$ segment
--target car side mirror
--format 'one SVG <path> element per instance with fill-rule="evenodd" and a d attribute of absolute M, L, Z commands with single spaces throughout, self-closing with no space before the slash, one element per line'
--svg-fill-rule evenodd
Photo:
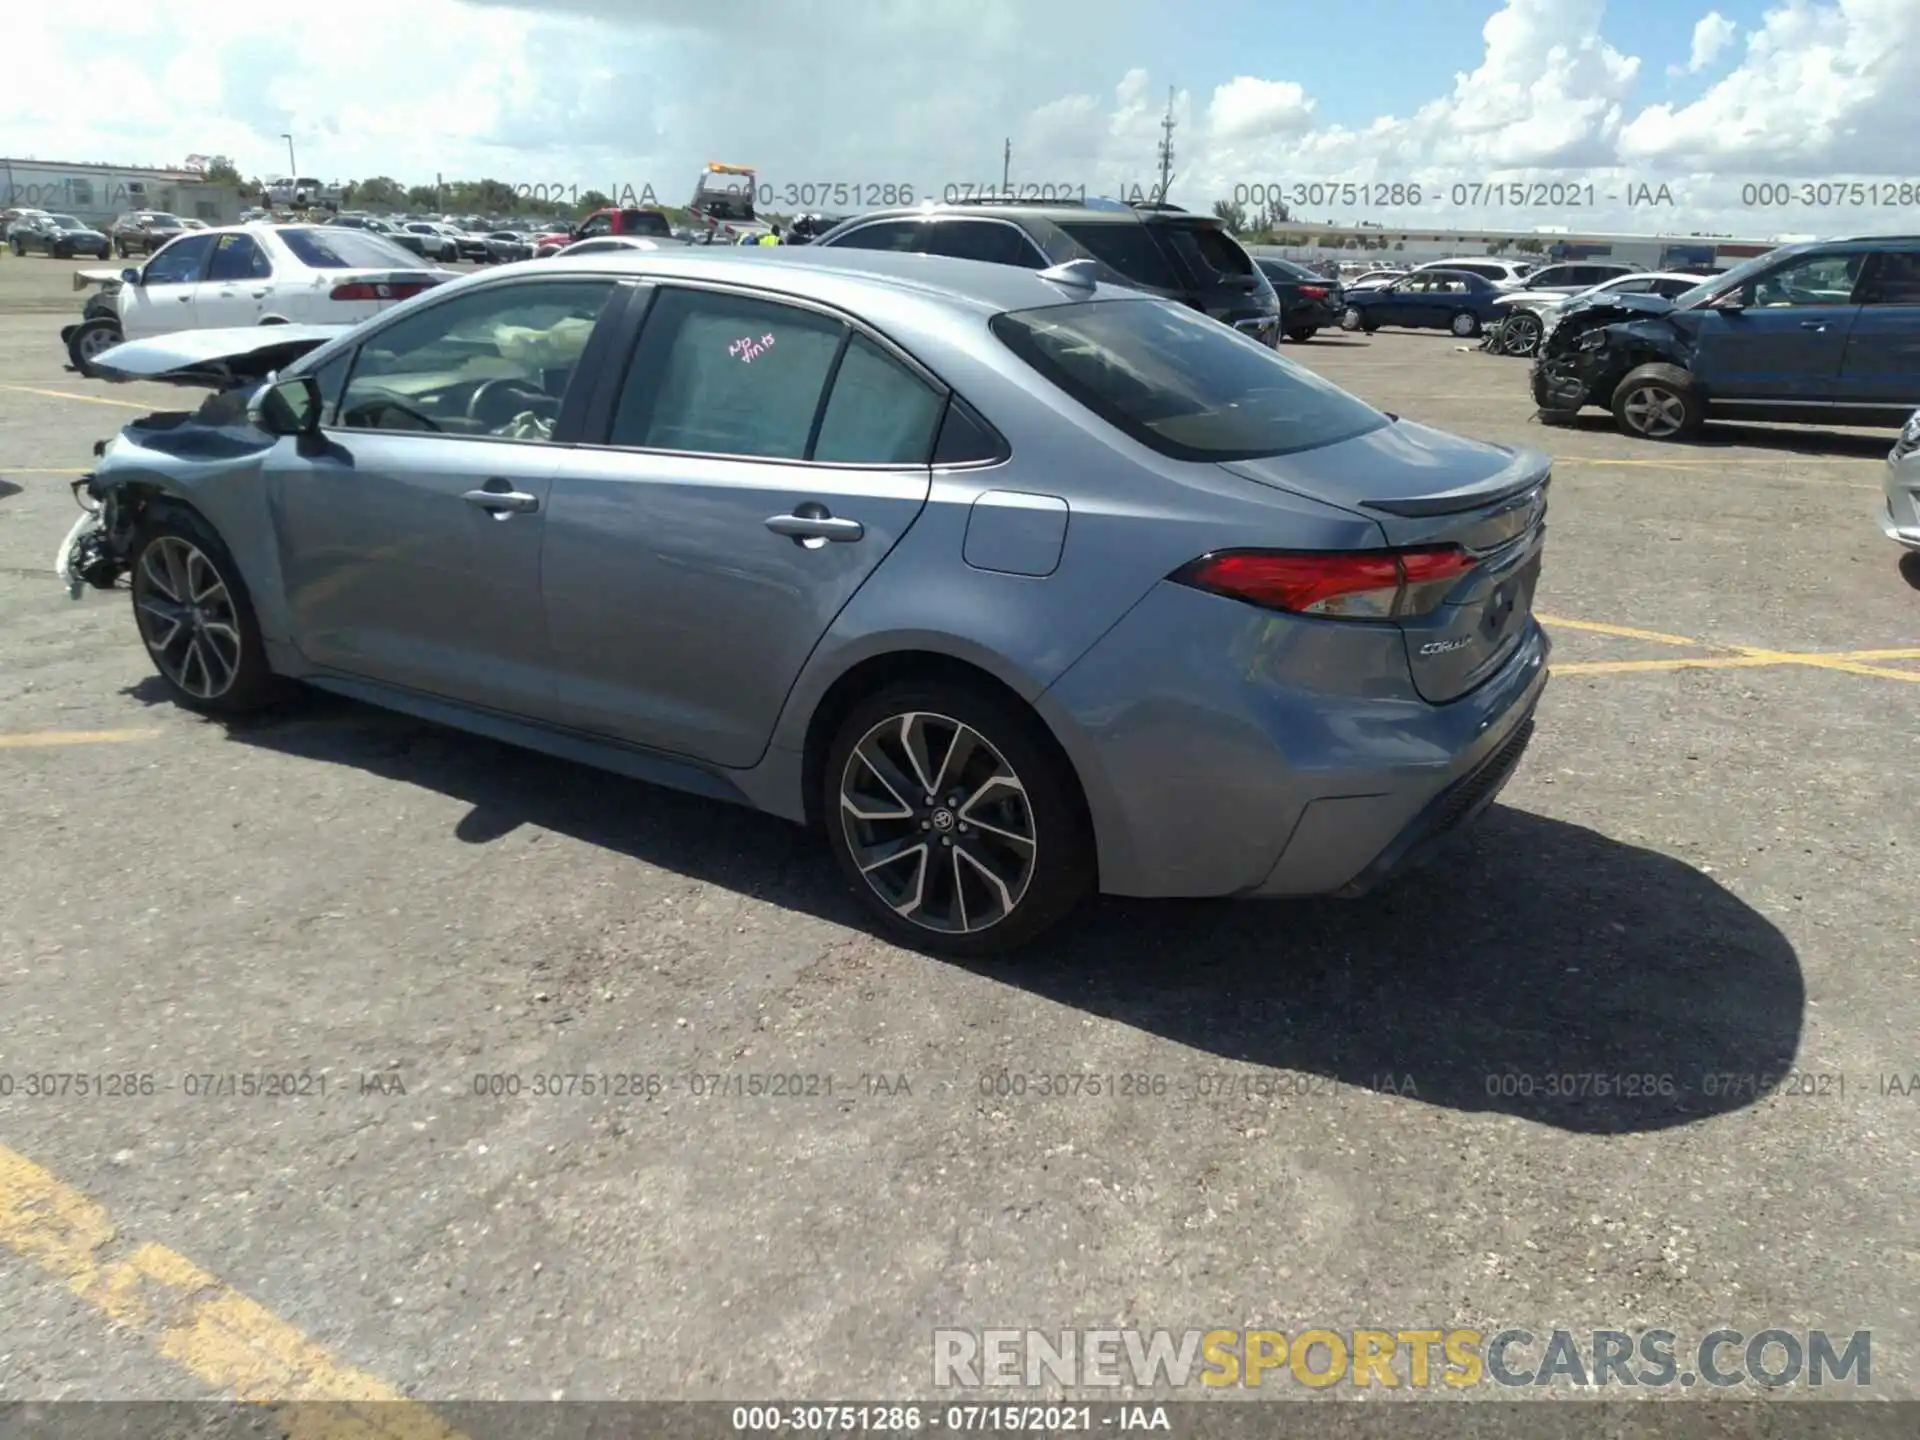
<path fill-rule="evenodd" d="M 251 419 L 260 429 L 277 436 L 310 436 L 319 432 L 323 401 L 317 380 L 310 376 L 301 376 L 264 387 L 256 396 L 251 409 Z"/>
<path fill-rule="evenodd" d="M 1741 313 L 1747 307 L 1743 297 L 1743 292 L 1735 290 L 1714 300 L 1711 308 L 1728 313 Z"/>
<path fill-rule="evenodd" d="M 142 272 L 138 267 L 126 267 L 121 273 L 120 279 L 126 285 L 137 285 L 141 282 Z"/>

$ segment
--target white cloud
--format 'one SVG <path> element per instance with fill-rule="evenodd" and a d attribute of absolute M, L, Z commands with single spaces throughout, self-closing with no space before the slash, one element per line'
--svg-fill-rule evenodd
<path fill-rule="evenodd" d="M 1202 207 L 1254 185 L 1421 185 L 1432 223 L 1820 230 L 1862 219 L 1832 210 L 1756 216 L 1737 207 L 1741 180 L 1878 175 L 1911 181 L 1920 102 L 1911 67 L 1920 47 L 1920 0 L 1782 0 L 1739 45 L 1735 23 L 1714 11 L 1695 24 L 1689 55 L 1642 56 L 1608 39 L 1604 0 L 1490 0 L 1479 64 L 1431 97 L 1380 89 L 1371 119 L 1332 121 L 1354 107 L 1327 92 L 1318 67 L 1258 75 L 1224 43 L 1218 79 L 1142 67 L 1163 34 L 1191 34 L 1190 15 L 1166 0 L 1054 0 L 1038 25 L 1029 0 L 334 0 L 321 7 L 253 11 L 217 0 L 154 0 L 113 15 L 19 6 L 9 15 L 0 132 L 8 146 L 52 159 L 166 163 L 192 152 L 230 154 L 248 174 L 286 169 L 284 133 L 294 134 L 301 169 L 337 180 L 385 173 L 413 183 L 441 175 L 596 188 L 651 183 L 665 200 L 683 198 L 704 161 L 755 162 L 773 183 L 910 181 L 924 193 L 948 182 L 998 181 L 1008 137 L 1015 181 L 1111 189 L 1154 182 L 1170 79 L 1187 85 L 1174 96 L 1174 198 Z M 1593 206 L 1511 204 L 1452 215 L 1454 190 L 1511 180 L 1545 181 Z M 1719 72 L 1690 104 L 1658 103 L 1643 93 L 1648 66 L 1684 73 Z M 1323 189 L 1308 218 L 1402 220 L 1410 213 Z M 1654 215 L 1626 206 L 1628 187 L 1666 182 L 1686 209 Z M 75 104 L 74 96 L 113 96 L 111 104 Z M 1920 219 L 1913 209 L 1875 219 Z"/>

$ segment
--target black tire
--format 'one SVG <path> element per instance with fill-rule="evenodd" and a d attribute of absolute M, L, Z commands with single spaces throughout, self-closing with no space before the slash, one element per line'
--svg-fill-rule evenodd
<path fill-rule="evenodd" d="M 1518 314 L 1508 318 L 1501 326 L 1502 353 L 1510 356 L 1531 357 L 1538 351 L 1544 331 L 1544 325 L 1538 317 L 1530 314 Z"/>
<path fill-rule="evenodd" d="M 1481 333 L 1482 327 L 1480 319 L 1470 312 L 1463 311 L 1455 314 L 1450 320 L 1449 327 L 1452 334 L 1460 338 L 1475 338 Z"/>
<path fill-rule="evenodd" d="M 271 671 L 249 594 L 234 559 L 210 525 L 192 511 L 162 502 L 148 509 L 132 545 L 132 597 L 136 628 L 172 701 L 184 708 L 208 715 L 238 715 L 260 711 L 285 697 L 289 686 Z M 169 669 L 184 669 L 188 680 L 194 679 L 191 664 L 178 665 L 178 640 L 165 658 L 154 642 L 163 635 L 149 606 L 172 598 L 154 580 L 154 568 L 167 574 L 167 543 L 183 543 L 199 554 L 224 588 L 226 601 L 206 606 L 207 624 L 230 627 L 238 636 L 238 646 L 222 646 L 216 663 L 230 662 L 231 680 L 214 693 L 200 694 L 182 684 Z M 187 644 L 219 642 L 189 635 Z"/>
<path fill-rule="evenodd" d="M 1097 868 L 1091 826 L 1071 766 L 1036 716 L 983 687 L 961 681 L 934 679 L 891 684 L 855 705 L 837 727 L 821 778 L 821 810 L 837 865 L 886 936 L 914 949 L 962 958 L 980 958 L 1019 949 L 1065 918 L 1094 888 Z M 863 788 L 874 795 L 898 793 L 894 785 L 878 791 L 874 771 L 854 755 L 861 742 L 876 738 L 898 754 L 898 738 L 886 732 L 893 723 L 915 715 L 928 717 L 926 750 L 946 757 L 952 752 L 935 743 L 957 723 L 985 743 L 966 770 L 969 783 L 978 779 L 974 769 L 997 753 L 1018 783 L 991 792 L 979 782 L 971 804 L 951 805 L 952 795 L 935 794 L 927 807 L 924 793 L 901 796 L 913 816 L 873 816 L 874 827 L 854 817 L 843 804 L 843 795 Z M 914 873 L 887 861 L 876 879 L 863 872 L 854 850 L 858 835 L 892 845 L 912 865 L 914 821 L 926 836 L 917 882 L 928 920 L 907 919 L 878 887 L 914 884 Z M 979 864 L 961 865 L 976 852 L 992 863 L 1013 903 L 1007 909 Z M 996 909 L 1005 913 L 974 928 L 953 928 L 956 911 L 963 927 Z M 1024 828 L 1031 839 L 1024 849 L 1003 839 Z M 971 843 L 961 840 L 969 813 L 977 824 Z"/>
<path fill-rule="evenodd" d="M 1697 435 L 1705 423 L 1706 407 L 1695 380 L 1684 368 L 1664 363 L 1645 364 L 1626 374 L 1614 391 L 1610 405 L 1620 432 L 1636 438 L 1660 441 L 1687 440 Z"/>
<path fill-rule="evenodd" d="M 1298 343 L 1304 343 L 1311 340 L 1318 332 L 1318 326 L 1302 326 L 1289 329 L 1285 332 L 1288 338 Z"/>
<path fill-rule="evenodd" d="M 24 258 L 25 252 L 24 244 L 16 237 L 9 242 L 13 253 L 17 258 Z"/>
<path fill-rule="evenodd" d="M 69 362 L 77 373 L 88 378 L 96 378 L 96 372 L 90 362 L 90 356 L 109 343 L 118 344 L 123 337 L 118 317 L 86 319 L 74 331 L 68 341 Z M 113 338 L 110 342 L 97 338 L 110 333 Z"/>
<path fill-rule="evenodd" d="M 1340 323 L 1341 329 L 1348 332 L 1354 332 L 1362 329 L 1364 324 L 1363 313 L 1360 309 L 1350 306 L 1343 312 Z"/>

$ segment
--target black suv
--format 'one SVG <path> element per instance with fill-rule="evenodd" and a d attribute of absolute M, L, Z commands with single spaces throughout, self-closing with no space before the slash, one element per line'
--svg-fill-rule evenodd
<path fill-rule="evenodd" d="M 1082 204 L 977 201 L 875 211 L 845 221 L 812 242 L 818 246 L 927 253 L 1041 270 L 1075 260 L 1095 260 L 1104 281 L 1154 293 L 1192 306 L 1264 343 L 1278 346 L 1281 333 L 1280 304 L 1268 279 L 1217 217 L 1196 215 L 1166 204 L 1147 206 L 1097 199 Z"/>
<path fill-rule="evenodd" d="M 142 211 L 129 213 L 116 221 L 109 234 L 114 250 L 123 259 L 135 254 L 150 255 L 185 233 L 187 229 L 177 216 L 164 212 Z"/>

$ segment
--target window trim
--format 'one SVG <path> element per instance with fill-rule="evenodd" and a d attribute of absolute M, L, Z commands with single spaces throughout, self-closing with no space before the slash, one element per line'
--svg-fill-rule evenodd
<path fill-rule="evenodd" d="M 612 343 L 625 347 L 619 366 L 602 366 L 603 385 L 611 383 L 609 402 L 591 430 L 573 442 L 580 448 L 635 455 L 794 467 L 810 470 L 852 471 L 891 474 L 929 470 L 940 427 L 936 425 L 928 447 L 928 459 L 918 463 L 848 463 L 795 458 L 683 450 L 614 443 L 610 438 L 619 400 L 657 300 L 674 291 L 706 292 L 807 310 L 846 327 L 818 400 L 808 446 L 811 450 L 832 395 L 832 386 L 854 333 L 864 337 L 930 387 L 945 406 L 957 392 L 906 349 L 861 318 L 822 301 L 746 284 L 681 278 L 649 277 L 651 297 L 642 314 L 623 317 L 620 334 Z"/>
<path fill-rule="evenodd" d="M 1038 261 L 1037 269 L 1051 268 L 1053 262 L 1045 251 L 1024 228 L 999 216 L 962 214 L 958 215 L 936 215 L 920 222 L 919 244 L 914 252 L 897 252 L 902 253 L 924 253 L 943 258 L 964 258 L 951 256 L 941 256 L 930 248 L 931 240 L 938 226 L 968 224 L 1001 228 L 1014 232 Z M 1009 262 L 983 262 L 1005 264 Z"/>
<path fill-rule="evenodd" d="M 321 429 L 349 435 L 410 436 L 425 440 L 474 442 L 546 447 L 579 445 L 577 433 L 588 402 L 584 395 L 578 406 L 570 403 L 580 391 L 571 386 L 555 422 L 554 434 L 546 439 L 468 434 L 440 431 L 412 431 L 350 426 L 339 423 L 339 414 L 366 348 L 397 324 L 409 323 L 446 305 L 507 288 L 523 286 L 539 287 L 586 281 L 608 284 L 608 292 L 575 372 L 586 371 L 588 359 L 594 356 L 596 342 L 616 316 L 613 307 L 618 303 L 624 312 L 632 289 L 616 277 L 576 272 L 564 274 L 545 274 L 498 279 L 439 298 L 415 311 L 403 304 L 394 308 L 408 313 L 382 317 L 377 327 L 358 337 L 350 351 L 338 402 L 331 410 L 331 424 L 323 413 Z M 299 373 L 306 374 L 332 362 L 330 356 Z M 587 395 L 595 392 L 591 383 Z"/>

